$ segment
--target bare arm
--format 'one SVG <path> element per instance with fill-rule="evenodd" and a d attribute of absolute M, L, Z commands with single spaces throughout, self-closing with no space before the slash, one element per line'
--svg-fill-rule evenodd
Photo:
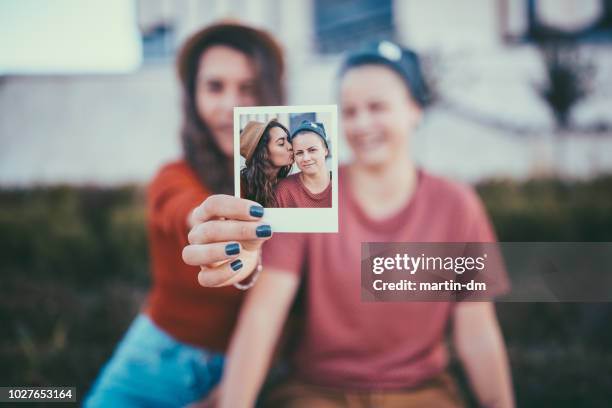
<path fill-rule="evenodd" d="M 253 407 L 268 370 L 275 348 L 299 283 L 299 277 L 295 274 L 266 269 L 262 274 L 258 282 L 250 291 L 242 307 L 238 323 L 233 335 L 227 357 L 227 364 L 224 371 L 221 388 L 220 408 Z"/>
<path fill-rule="evenodd" d="M 488 302 L 465 302 L 457 305 L 454 316 L 453 342 L 467 374 L 474 392 L 480 404 L 485 407 L 514 407 L 511 376 L 504 342 L 498 324 L 493 304 Z"/>

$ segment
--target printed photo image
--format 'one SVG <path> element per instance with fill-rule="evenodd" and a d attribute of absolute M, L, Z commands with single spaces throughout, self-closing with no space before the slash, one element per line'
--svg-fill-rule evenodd
<path fill-rule="evenodd" d="M 333 210 L 337 179 L 336 128 L 336 107 L 324 105 L 303 107 L 252 107 L 235 109 L 235 153 L 236 195 L 257 202 L 267 209 L 326 209 Z M 298 213 L 291 213 L 290 218 L 300 217 Z"/>

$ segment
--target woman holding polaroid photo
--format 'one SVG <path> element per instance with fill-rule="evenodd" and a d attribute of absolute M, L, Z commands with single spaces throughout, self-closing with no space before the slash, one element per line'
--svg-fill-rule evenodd
<path fill-rule="evenodd" d="M 267 406 L 276 407 L 464 407 L 458 388 L 448 370 L 449 356 L 446 341 L 448 332 L 480 406 L 513 407 L 512 387 L 504 343 L 496 319 L 494 307 L 490 302 L 417 302 L 371 303 L 361 301 L 361 242 L 493 242 L 496 238 L 481 202 L 470 187 L 430 174 L 414 164 L 409 151 L 411 136 L 421 120 L 427 100 L 427 91 L 416 54 L 386 40 L 349 55 L 341 72 L 340 94 L 343 128 L 355 160 L 339 169 L 339 232 L 335 234 L 278 234 L 263 246 L 263 262 L 265 271 L 247 297 L 228 353 L 228 364 L 223 374 L 220 408 L 253 407 L 263 383 L 280 334 L 301 281 L 305 281 L 305 319 L 303 331 L 291 360 L 291 377 L 268 396 Z M 298 146 L 299 134 L 293 144 L 297 162 Z M 492 296 L 505 290 L 503 283 Z"/>
<path fill-rule="evenodd" d="M 300 171 L 279 182 L 276 188 L 276 199 L 280 208 L 314 208 L 323 207 L 328 208 L 332 206 L 331 172 L 327 169 L 326 160 L 329 156 L 329 149 L 324 124 L 305 120 L 293 131 L 290 139 L 293 149 L 295 161 Z"/>
<path fill-rule="evenodd" d="M 264 31 L 233 23 L 222 23 L 210 26 L 196 33 L 187 40 L 178 54 L 178 72 L 183 93 L 182 158 L 161 168 L 147 189 L 147 210 L 153 286 L 142 311 L 133 322 L 109 361 L 99 375 L 84 403 L 85 407 L 123 407 L 128 406 L 179 407 L 207 397 L 220 379 L 224 363 L 224 356 L 245 293 L 231 284 L 244 288 L 257 266 L 262 242 L 271 236 L 271 228 L 260 220 L 265 210 L 258 203 L 230 196 L 233 192 L 233 110 L 234 106 L 280 105 L 284 102 L 282 50 L 276 41 Z M 198 267 L 188 266 L 185 261 Z"/>
<path fill-rule="evenodd" d="M 284 179 L 290 173 L 294 159 L 292 146 L 289 141 L 290 135 L 286 127 L 276 120 L 272 119 L 265 123 L 254 121 L 248 122 L 240 135 L 240 154 L 245 160 L 245 167 L 240 171 L 241 197 L 254 201 L 267 208 L 279 206 L 274 193 L 274 189 L 279 180 Z"/>

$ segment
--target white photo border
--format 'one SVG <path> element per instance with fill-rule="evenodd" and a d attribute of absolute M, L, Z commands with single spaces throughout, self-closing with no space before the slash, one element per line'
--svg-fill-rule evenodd
<path fill-rule="evenodd" d="M 240 115 L 249 114 L 265 114 L 306 113 L 312 112 L 321 113 L 329 113 L 331 118 L 329 129 L 326 124 L 326 134 L 331 141 L 332 201 L 332 208 L 265 208 L 262 220 L 271 226 L 273 232 L 338 233 L 338 111 L 337 105 L 299 105 L 297 106 L 272 106 L 234 107 L 234 188 L 236 197 L 240 197 Z"/>

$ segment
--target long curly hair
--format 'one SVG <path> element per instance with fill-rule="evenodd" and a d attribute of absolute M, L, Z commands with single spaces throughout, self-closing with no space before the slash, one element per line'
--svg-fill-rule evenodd
<path fill-rule="evenodd" d="M 277 207 L 277 202 L 274 192 L 274 187 L 279 180 L 288 176 L 291 170 L 292 165 L 281 167 L 277 174 L 272 174 L 273 168 L 271 163 L 267 146 L 270 140 L 270 130 L 276 127 L 280 128 L 289 136 L 290 134 L 287 128 L 277 121 L 272 121 L 265 129 L 261 138 L 257 145 L 253 155 L 245 167 L 241 171 L 241 177 L 245 192 L 244 196 L 249 199 L 259 203 L 263 206 L 269 208 Z"/>
<path fill-rule="evenodd" d="M 213 193 L 233 194 L 233 167 L 228 159 L 219 148 L 210 130 L 198 114 L 195 100 L 197 75 L 200 57 L 207 49 L 214 45 L 224 45 L 240 51 L 249 57 L 256 71 L 257 100 L 259 105 L 283 105 L 285 100 L 283 81 L 284 61 L 281 48 L 272 36 L 261 30 L 234 23 L 220 23 L 208 27 L 192 35 L 185 43 L 179 53 L 177 60 L 177 69 L 183 92 L 183 122 L 181 132 L 181 138 L 184 158 L 197 175 L 201 183 Z"/>

